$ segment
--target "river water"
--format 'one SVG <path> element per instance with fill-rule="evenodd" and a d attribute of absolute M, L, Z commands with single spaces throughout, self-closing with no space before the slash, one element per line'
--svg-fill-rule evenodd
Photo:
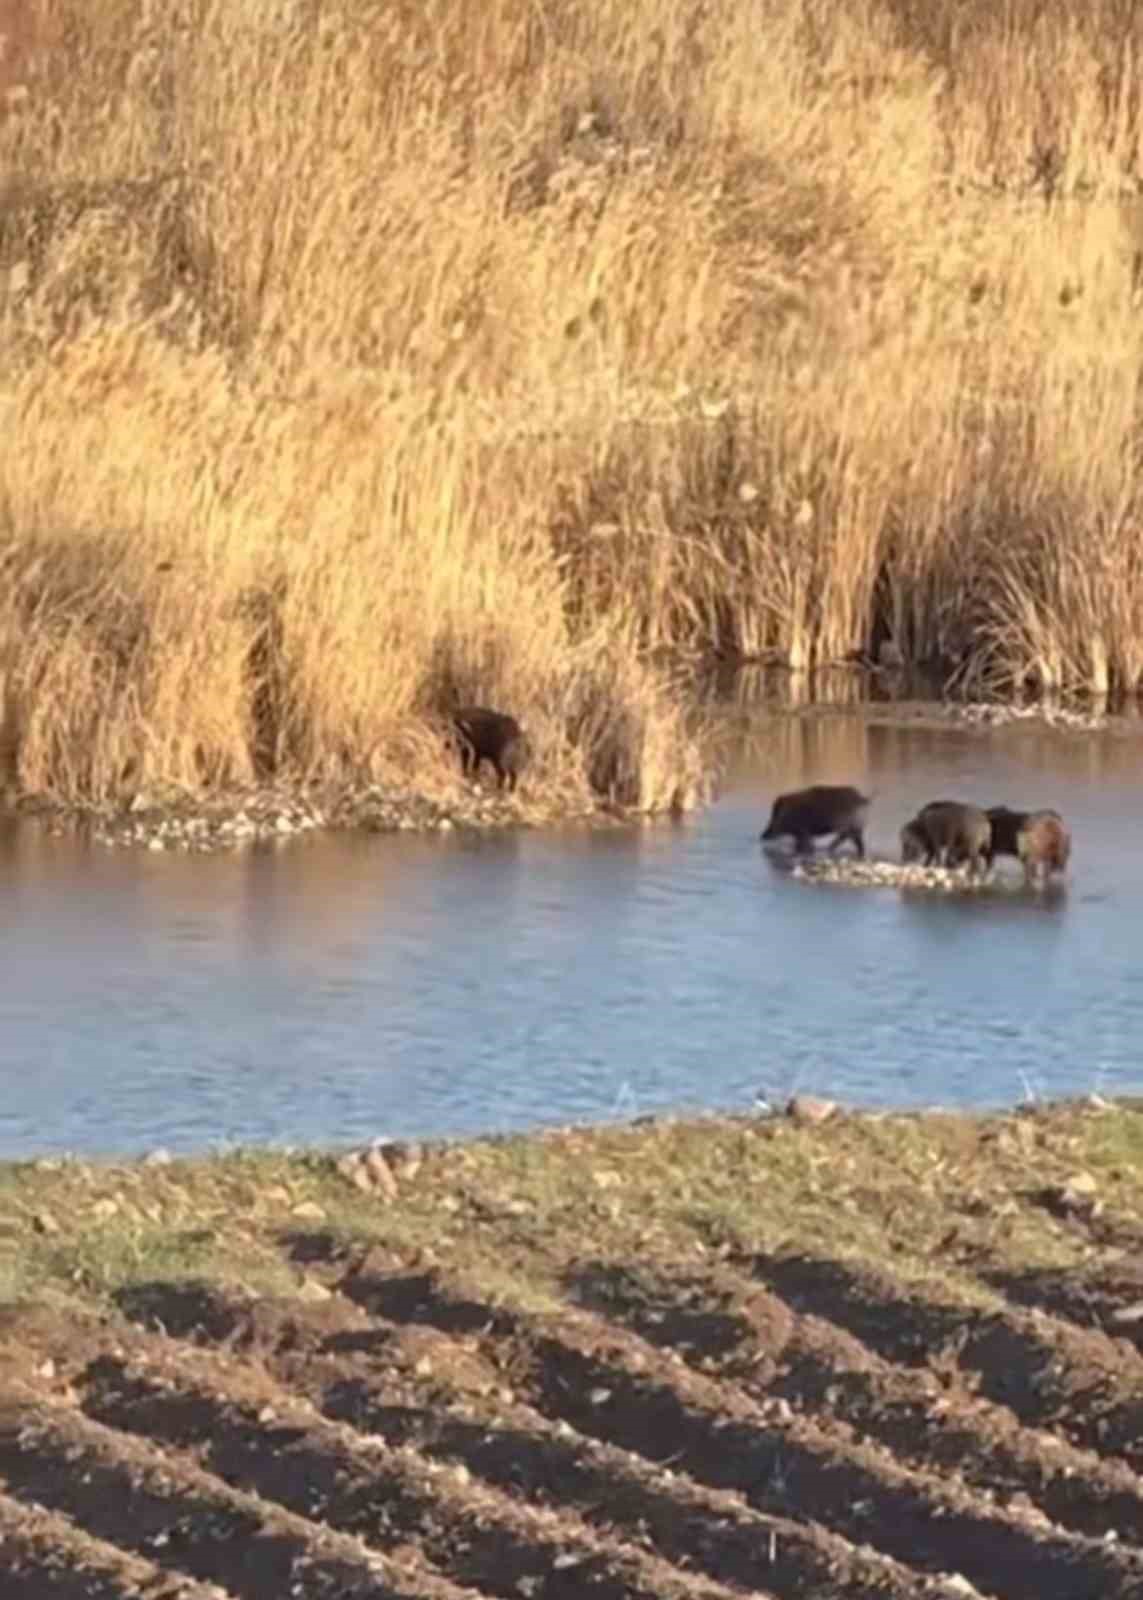
<path fill-rule="evenodd" d="M 15 823 L 0 830 L 0 1155 L 207 1150 L 250 1141 L 303 1145 L 479 1132 L 701 1107 L 742 1109 L 801 1090 L 863 1104 L 983 1106 L 1095 1090 L 1110 1094 L 1143 1088 L 1143 848 L 1143 739 L 1016 727 L 983 735 L 950 729 L 878 725 L 857 714 L 769 722 L 743 749 L 712 809 L 690 820 L 596 833 L 569 829 L 494 836 L 324 836 L 209 857 L 111 850 Z M 765 857 L 757 839 L 774 793 L 812 780 L 872 785 L 871 853 L 896 856 L 899 825 L 929 798 L 1058 807 L 1073 827 L 1073 867 L 1064 891 L 1026 893 L 1011 862 L 1008 891 L 955 897 L 799 883 Z"/>

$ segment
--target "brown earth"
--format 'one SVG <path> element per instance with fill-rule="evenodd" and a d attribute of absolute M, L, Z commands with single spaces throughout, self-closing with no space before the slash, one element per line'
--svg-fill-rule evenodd
<path fill-rule="evenodd" d="M 403 1154 L 372 1193 L 347 1164 L 310 1156 L 125 1167 L 10 1168 L 0 1183 L 0 1255 L 12 1291 L 0 1318 L 0 1593 L 8 1600 L 57 1597 L 498 1596 L 537 1600 L 923 1596 L 1106 1600 L 1143 1594 L 1143 1113 L 1101 1106 L 989 1119 L 840 1117 L 814 1128 L 730 1119 L 565 1134 Z M 206 1251 L 179 1271 L 180 1230 Z"/>

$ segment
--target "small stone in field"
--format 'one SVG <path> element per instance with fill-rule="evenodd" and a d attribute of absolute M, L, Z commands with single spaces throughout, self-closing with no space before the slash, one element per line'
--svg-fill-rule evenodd
<path fill-rule="evenodd" d="M 1085 1171 L 1080 1171 L 1071 1175 L 1067 1180 L 1066 1187 L 1072 1194 L 1082 1196 L 1090 1196 L 1097 1193 L 1098 1187 L 1096 1179 L 1089 1173 Z"/>
<path fill-rule="evenodd" d="M 374 1187 L 390 1199 L 396 1198 L 398 1191 L 398 1184 L 392 1169 L 381 1150 L 373 1146 L 362 1158 L 362 1164 L 373 1183 Z"/>
<path fill-rule="evenodd" d="M 1124 1325 L 1143 1322 L 1143 1300 L 1123 1307 L 1118 1308 L 1111 1313 L 1110 1320 L 1119 1325 Z"/>

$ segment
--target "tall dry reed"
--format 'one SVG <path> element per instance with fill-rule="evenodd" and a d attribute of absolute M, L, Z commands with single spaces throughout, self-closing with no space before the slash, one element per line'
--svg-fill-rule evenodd
<path fill-rule="evenodd" d="M 449 0 L 387 5 L 301 1 L 1 0 L 0 26 L 15 42 L 1 88 L 0 392 L 6 447 L 0 466 L 0 671 L 13 775 L 26 789 L 101 800 L 150 780 L 196 786 L 384 774 L 430 746 L 415 733 L 457 698 L 515 709 L 535 732 L 545 781 L 657 806 L 692 788 L 702 757 L 664 655 L 747 652 L 808 669 L 891 640 L 910 658 L 943 658 L 973 683 L 1132 690 L 1143 680 L 1143 595 L 1136 437 L 1142 326 L 1138 289 L 1142 19 L 1124 2 L 715 0 L 701 9 L 672 0 Z"/>

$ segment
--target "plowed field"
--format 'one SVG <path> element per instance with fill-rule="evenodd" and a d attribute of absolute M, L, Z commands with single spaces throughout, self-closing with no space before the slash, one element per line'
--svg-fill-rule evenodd
<path fill-rule="evenodd" d="M 991 1596 L 1014 1600 L 1113 1600 L 1143 1591 L 1143 1114 L 1100 1106 L 975 1121 L 950 1117 L 834 1120 L 819 1127 L 724 1121 L 581 1132 L 418 1153 L 377 1193 L 354 1187 L 328 1158 L 279 1156 L 157 1166 L 8 1168 L 0 1192 L 0 1259 L 10 1293 L 0 1319 L 0 1595 L 9 1600 L 67 1597 L 531 1597 L 845 1597 Z"/>

